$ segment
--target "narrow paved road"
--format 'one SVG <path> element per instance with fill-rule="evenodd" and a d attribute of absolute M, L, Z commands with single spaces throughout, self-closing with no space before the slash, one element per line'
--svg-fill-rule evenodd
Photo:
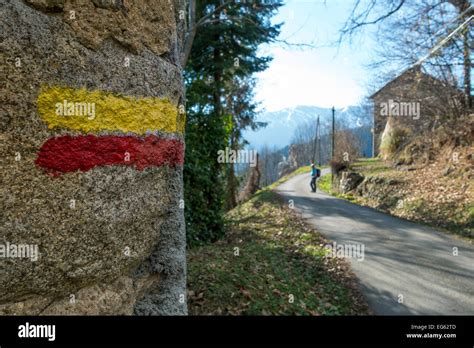
<path fill-rule="evenodd" d="M 285 199 L 294 201 L 295 209 L 322 234 L 339 245 L 363 243 L 365 248 L 365 256 L 363 261 L 358 261 L 354 258 L 349 259 L 353 270 L 360 282 L 361 288 L 370 306 L 376 314 L 397 315 L 423 314 L 430 315 L 474 315 L 474 245 L 428 227 L 387 215 L 370 208 L 362 207 L 320 192 L 316 193 L 310 192 L 309 182 L 310 178 L 309 174 L 303 174 L 294 177 L 276 189 Z M 453 248 L 458 248 L 458 256 L 453 256 Z M 403 295 L 403 303 L 399 303 L 399 295 Z"/>

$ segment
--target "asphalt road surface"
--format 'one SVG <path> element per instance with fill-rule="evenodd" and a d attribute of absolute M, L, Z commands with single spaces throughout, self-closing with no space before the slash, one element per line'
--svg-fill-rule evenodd
<path fill-rule="evenodd" d="M 276 191 L 288 200 L 293 200 L 295 209 L 320 232 L 338 246 L 364 244 L 364 258 L 359 262 L 356 257 L 348 258 L 354 271 L 360 282 L 361 289 L 373 311 L 381 315 L 474 315 L 474 246 L 467 242 L 431 228 L 394 217 L 366 207 L 362 207 L 320 192 L 314 193 L 310 191 L 310 173 L 296 176 L 277 187 Z M 458 256 L 454 255 L 453 248 L 457 248 Z"/>

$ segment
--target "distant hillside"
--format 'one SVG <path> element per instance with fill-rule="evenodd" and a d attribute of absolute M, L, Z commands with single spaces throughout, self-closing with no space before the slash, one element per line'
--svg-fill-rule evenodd
<path fill-rule="evenodd" d="M 332 113 L 331 108 L 323 108 L 315 106 L 298 106 L 294 108 L 289 108 L 273 112 L 262 113 L 258 120 L 260 122 L 267 122 L 268 126 L 257 131 L 248 131 L 244 133 L 244 137 L 249 141 L 251 148 L 259 149 L 266 144 L 271 147 L 282 148 L 290 144 L 295 130 L 299 124 L 307 122 L 315 121 L 319 114 L 323 135 L 327 134 L 331 131 Z M 367 146 L 367 139 L 371 138 L 370 133 L 370 128 L 372 125 L 372 114 L 363 111 L 362 107 L 356 106 L 350 106 L 342 109 L 336 109 L 335 119 L 344 125 L 344 128 L 359 129 L 357 132 L 359 136 L 365 139 L 363 152 L 370 155 L 371 151 L 371 144 Z M 366 134 L 368 129 L 369 135 Z"/>

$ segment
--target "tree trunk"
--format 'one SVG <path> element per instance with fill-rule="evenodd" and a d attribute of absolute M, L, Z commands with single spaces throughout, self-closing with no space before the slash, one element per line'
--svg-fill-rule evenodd
<path fill-rule="evenodd" d="M 185 39 L 183 51 L 181 58 L 181 65 L 184 69 L 189 58 L 191 51 L 193 42 L 197 31 L 196 16 L 196 0 L 189 0 L 189 16 L 188 31 L 185 36 Z"/>
<path fill-rule="evenodd" d="M 472 108 L 471 85 L 471 77 L 470 73 L 471 69 L 470 49 L 469 38 L 469 34 L 470 24 L 463 30 L 463 54 L 464 94 L 464 106 L 467 108 Z M 462 13 L 469 9 L 471 5 L 469 0 L 449 0 L 447 1 L 456 7 L 459 13 Z M 474 12 L 472 9 L 464 14 L 462 18 L 463 21 L 467 19 Z"/>
<path fill-rule="evenodd" d="M 464 68 L 464 87 L 465 105 L 468 109 L 472 108 L 471 85 L 471 60 L 470 56 L 469 33 L 469 26 L 467 26 L 463 33 L 463 46 Z"/>
<path fill-rule="evenodd" d="M 227 209 L 229 210 L 233 208 L 237 205 L 237 180 L 235 174 L 235 167 L 234 163 L 229 163 L 228 181 L 227 186 L 228 194 L 227 205 Z M 236 151 L 238 150 L 238 146 L 236 146 L 236 142 L 234 138 L 234 136 L 231 137 L 231 142 L 230 147 L 231 149 Z"/>

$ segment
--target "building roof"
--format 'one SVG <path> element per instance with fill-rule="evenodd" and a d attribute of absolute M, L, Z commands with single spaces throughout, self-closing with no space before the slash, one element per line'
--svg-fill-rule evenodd
<path fill-rule="evenodd" d="M 417 65 L 411 67 L 404 70 L 394 78 L 385 84 L 368 98 L 372 99 L 383 90 L 385 89 L 401 78 L 403 76 L 410 73 L 415 73 L 420 75 L 426 78 L 431 80 L 435 83 L 441 84 L 442 85 L 448 88 L 452 88 L 454 90 L 458 90 L 458 89 L 452 86 L 447 85 L 445 82 L 429 74 L 425 73 L 421 70 L 421 66 Z"/>
<path fill-rule="evenodd" d="M 417 67 L 414 67 L 408 68 L 404 70 L 395 77 L 388 82 L 376 91 L 376 92 L 369 96 L 370 99 L 372 99 L 383 90 L 388 87 L 392 84 L 398 80 L 403 76 L 408 73 L 418 72 L 422 74 L 424 74 L 425 73 L 421 72 L 421 68 L 416 66 Z"/>

